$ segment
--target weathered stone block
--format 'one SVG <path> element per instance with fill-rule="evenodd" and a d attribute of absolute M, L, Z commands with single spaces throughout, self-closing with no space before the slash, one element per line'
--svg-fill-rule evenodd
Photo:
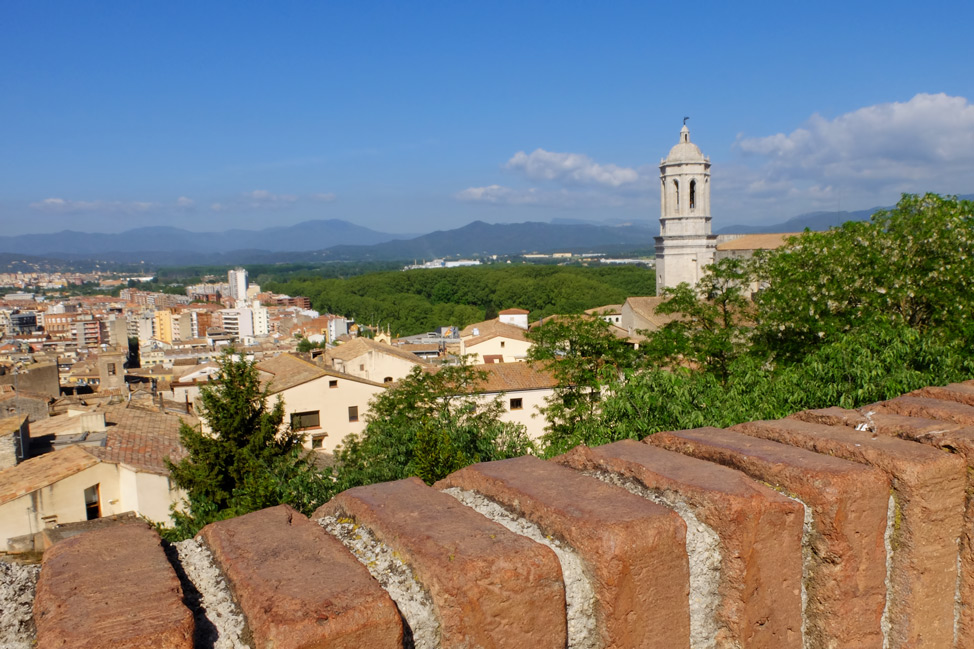
<path fill-rule="evenodd" d="M 958 585 L 959 605 L 957 612 L 957 647 L 974 647 L 974 428 L 925 418 L 910 417 L 902 415 L 875 414 L 867 406 L 862 413 L 832 408 L 826 416 L 825 411 L 812 411 L 794 414 L 795 418 L 833 425 L 866 425 L 876 434 L 910 440 L 938 448 L 963 458 L 967 465 L 964 513 L 964 520 L 960 542 L 960 581 Z"/>
<path fill-rule="evenodd" d="M 974 407 L 958 401 L 912 396 L 902 396 L 890 400 L 871 405 L 863 409 L 877 413 L 894 414 L 916 417 L 927 418 L 964 425 L 974 425 Z"/>
<path fill-rule="evenodd" d="M 802 605 L 801 592 L 802 570 L 802 544 L 804 509 L 801 504 L 755 481 L 736 470 L 630 440 L 593 448 L 578 447 L 554 460 L 578 470 L 615 476 L 617 480 L 634 483 L 656 494 L 666 502 L 679 502 L 688 507 L 699 521 L 716 531 L 720 556 L 717 601 L 712 612 L 717 629 L 713 639 L 717 647 L 747 647 L 753 649 L 782 649 L 802 647 Z"/>
<path fill-rule="evenodd" d="M 355 488 L 340 494 L 314 513 L 314 518 L 329 516 L 352 519 L 362 525 L 401 557 L 431 597 L 439 623 L 441 647 L 445 649 L 480 646 L 502 648 L 563 649 L 566 642 L 565 595 L 559 561 L 550 549 L 513 533 L 459 503 L 456 499 L 429 487 L 415 477 L 410 479 Z"/>
<path fill-rule="evenodd" d="M 876 467 L 886 473 L 893 487 L 897 507 L 895 528 L 892 537 L 892 586 L 889 594 L 890 646 L 895 647 L 947 647 L 953 642 L 955 604 L 953 600 L 957 585 L 958 543 L 963 522 L 966 464 L 962 458 L 940 452 L 935 449 L 903 440 L 848 428 L 828 426 L 790 419 L 775 421 L 760 421 L 741 424 L 731 429 L 741 432 Z"/>
<path fill-rule="evenodd" d="M 620 488 L 582 475 L 565 467 L 529 456 L 519 458 L 478 464 L 459 470 L 434 486 L 442 489 L 454 487 L 483 495 L 539 527 L 542 533 L 561 540 L 576 552 L 587 566 L 595 597 L 596 628 L 603 647 L 665 649 L 689 646 L 689 582 L 684 522 L 672 511 Z"/>
<path fill-rule="evenodd" d="M 45 552 L 34 605 L 38 649 L 60 648 L 87 649 L 193 649 L 194 616 L 183 603 L 180 583 L 162 548 L 159 536 L 146 524 L 134 523 L 89 532 L 62 541 Z"/>
<path fill-rule="evenodd" d="M 807 601 L 804 610 L 806 647 L 883 648 L 882 615 L 886 599 L 886 555 L 884 539 L 889 509 L 889 481 L 878 469 L 717 428 L 701 428 L 687 431 L 657 433 L 645 439 L 646 443 L 735 468 L 801 501 L 809 508 L 811 521 L 806 531 L 804 596 Z"/>
<path fill-rule="evenodd" d="M 970 383 L 953 383 L 945 386 L 935 386 L 925 387 L 911 392 L 903 396 L 911 396 L 936 399 L 947 401 L 953 401 L 970 406 L 974 406 L 974 386 Z"/>
<path fill-rule="evenodd" d="M 206 526 L 199 534 L 213 554 L 214 560 L 227 579 L 246 620 L 257 647 L 272 647 L 276 649 L 359 649 L 363 647 L 402 648 L 402 625 L 395 604 L 361 564 L 335 539 L 300 513 L 285 504 Z"/>

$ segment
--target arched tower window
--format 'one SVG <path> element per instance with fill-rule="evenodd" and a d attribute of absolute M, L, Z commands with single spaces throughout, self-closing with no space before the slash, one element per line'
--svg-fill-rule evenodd
<path fill-rule="evenodd" d="M 675 205 L 678 209 L 679 205 L 679 182 L 676 180 L 673 181 L 675 192 Z"/>
<path fill-rule="evenodd" d="M 689 189 L 689 207 L 692 211 L 695 207 L 695 201 L 696 181 L 691 179 Z"/>

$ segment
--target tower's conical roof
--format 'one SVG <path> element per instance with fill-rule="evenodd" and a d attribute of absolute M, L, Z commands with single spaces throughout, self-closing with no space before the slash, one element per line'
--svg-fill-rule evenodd
<path fill-rule="evenodd" d="M 684 162 L 701 162 L 706 160 L 698 146 L 690 142 L 688 127 L 684 124 L 680 133 L 680 140 L 670 151 L 666 159 L 665 163 Z"/>

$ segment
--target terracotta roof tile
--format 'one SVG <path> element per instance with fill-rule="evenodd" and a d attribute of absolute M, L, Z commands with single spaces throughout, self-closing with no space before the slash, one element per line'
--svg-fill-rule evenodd
<path fill-rule="evenodd" d="M 553 388 L 557 385 L 557 381 L 551 372 L 542 365 L 537 363 L 497 363 L 474 366 L 476 370 L 486 372 L 487 376 L 485 382 L 478 384 L 475 392 L 504 392 Z"/>
<path fill-rule="evenodd" d="M 479 344 L 481 342 L 497 337 L 502 337 L 515 340 L 527 341 L 525 334 L 525 330 L 517 326 L 499 322 L 495 319 L 469 325 L 462 330 L 460 335 L 467 346 Z"/>
<path fill-rule="evenodd" d="M 411 353 L 385 343 L 381 343 L 365 337 L 358 337 L 326 351 L 325 356 L 328 360 L 336 359 L 347 361 L 357 358 L 371 351 L 391 355 L 416 364 L 426 364 L 423 360 Z"/>
<path fill-rule="evenodd" d="M 20 432 L 19 431 L 28 415 L 15 415 L 10 417 L 0 418 L 0 435 Z"/>
<path fill-rule="evenodd" d="M 97 464 L 100 460 L 89 453 L 90 447 L 71 446 L 38 457 L 29 459 L 13 467 L 0 471 L 0 505 L 48 486 L 60 480 Z"/>
<path fill-rule="evenodd" d="M 257 364 L 258 369 L 273 375 L 269 382 L 271 393 L 280 392 L 322 376 L 326 374 L 324 369 L 310 362 L 290 354 L 280 354 L 280 355 L 264 360 Z"/>
<path fill-rule="evenodd" d="M 749 250 L 768 249 L 775 249 L 781 247 L 786 244 L 786 238 L 799 236 L 803 233 L 762 233 L 760 234 L 749 234 L 719 244 L 715 247 L 719 251 Z"/>
<path fill-rule="evenodd" d="M 191 426 L 196 423 L 195 418 L 118 405 L 106 408 L 107 437 L 105 447 L 86 447 L 87 451 L 94 456 L 108 462 L 125 464 L 139 471 L 167 475 L 166 458 L 176 461 L 185 457 L 186 451 L 180 444 L 178 434 L 181 422 L 185 419 Z"/>
<path fill-rule="evenodd" d="M 666 298 L 659 296 L 652 296 L 650 297 L 631 297 L 627 299 L 626 303 L 636 315 L 648 321 L 655 328 L 661 328 L 670 322 L 677 320 L 680 316 L 677 314 L 660 314 L 656 313 L 656 309 Z"/>

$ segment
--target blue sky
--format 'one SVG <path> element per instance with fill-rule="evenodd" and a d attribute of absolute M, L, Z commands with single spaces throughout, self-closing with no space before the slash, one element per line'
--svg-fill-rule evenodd
<path fill-rule="evenodd" d="M 974 193 L 974 3 L 856 2 L 587 3 L 563 1 L 478 3 L 296 2 L 5 2 L 0 10 L 0 235 L 68 229 L 111 232 L 160 223 L 199 231 L 288 225 L 313 218 L 340 218 L 381 231 L 418 233 L 461 226 L 471 221 L 510 222 L 559 219 L 655 223 L 659 216 L 658 163 L 677 139 L 683 116 L 690 116 L 691 137 L 712 159 L 714 228 L 734 223 L 776 222 L 813 210 L 861 209 L 895 202 L 901 192 Z"/>

